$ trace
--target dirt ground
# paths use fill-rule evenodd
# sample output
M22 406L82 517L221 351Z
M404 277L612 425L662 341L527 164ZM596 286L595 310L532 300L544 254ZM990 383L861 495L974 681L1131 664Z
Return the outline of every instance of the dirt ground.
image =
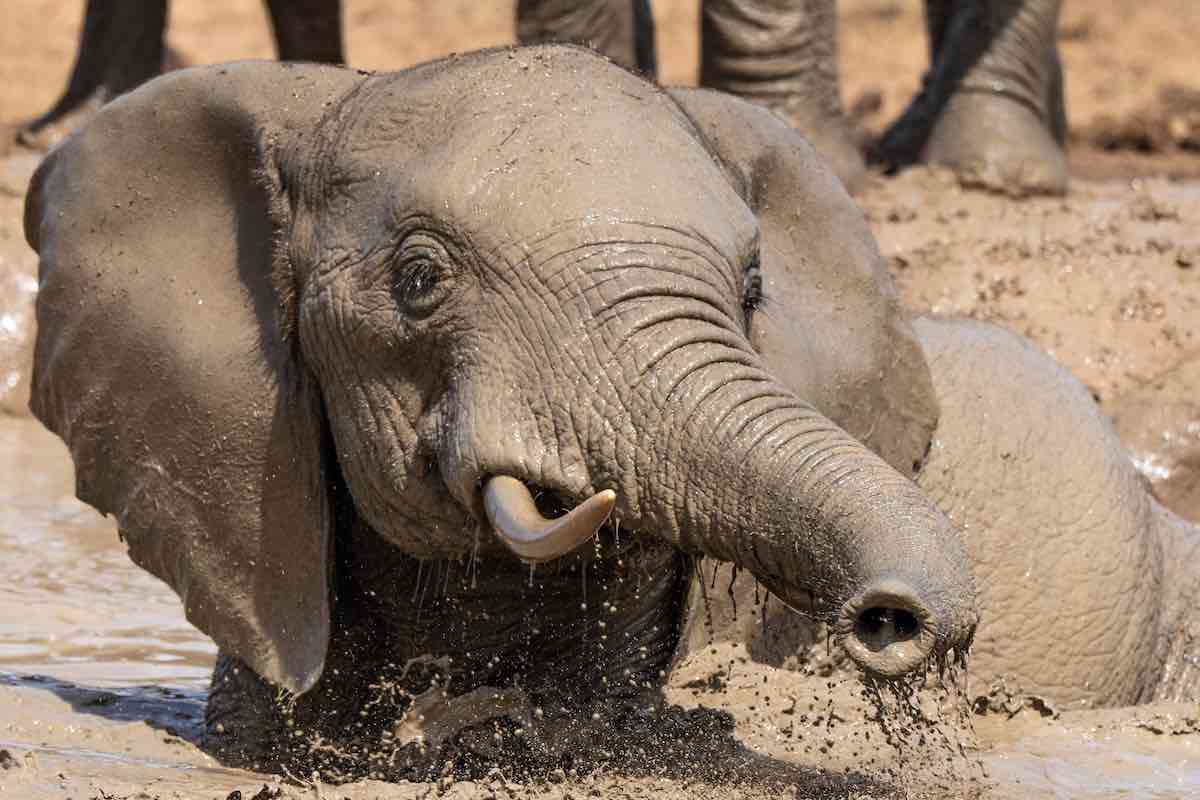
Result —
M891 717L874 720L857 681L814 681L811 676L759 664L740 646L724 643L697 653L676 671L666 697L681 709L704 708L681 724L679 736L696 736L694 751L658 738L644 742L652 757L578 776L553 774L520 782L498 772L478 781L386 785L370 781L334 787L299 776L268 776L221 768L194 745L202 714L203 688L136 687L82 654L39 670L30 665L0 619L0 798L535 797L918 797L1200 797L1200 715L1195 704L1106 711L1056 711L1018 697L987 703L989 714L964 716L964 705L983 691L969 686L947 710L890 699ZM875 182L859 197L908 306L916 312L965 315L1003 323L1034 339L1091 387L1159 497L1184 516L1200 521L1200 134L1200 6L1191 0L1067 0L1060 29L1071 137L1072 191L1066 198L1019 201L961 190L951 176L925 168ZM23 191L37 157L0 147L0 446L0 498L28 494L28 463L56 478L43 503L60 511L69 506L69 463L60 445L29 420L2 417L23 410L27 371L6 369L27 349L36 260L23 241L20 224ZM354 67L395 69L449 52L510 42L512 5L451 0L346 0L349 56ZM867 132L878 132L918 86L926 55L919 0L844 0L839 7L844 100ZM0 38L0 127L48 108L69 72L83 0L6 0ZM186 64L272 55L265 14L257 0L176 1L172 9L171 45ZM693 0L655 2L664 83L692 83L696 76L697 10ZM43 548L29 545L8 558L48 559L22 575L49 598L68 597L87 605L81 569L65 569ZM59 621L37 599L0 605L33 629ZM118 546L112 529L97 519L86 534L111 554ZM197 633L188 664L200 672L211 654ZM159 626L185 630L178 616L156 618ZM32 672L62 673L63 678L29 678ZM923 774L923 783L900 780L910 772ZM156 588L131 583L144 598Z

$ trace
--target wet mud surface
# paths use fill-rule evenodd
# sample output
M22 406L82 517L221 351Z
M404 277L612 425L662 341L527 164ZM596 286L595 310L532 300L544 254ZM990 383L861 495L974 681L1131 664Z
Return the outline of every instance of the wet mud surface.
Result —
M913 696L873 691L832 671L822 641L790 641L795 655L783 658L732 642L708 641L674 669L660 709L592 747L590 769L518 776L501 768L469 779L451 772L427 782L388 784L366 779L337 787L312 776L261 774L223 767L197 746L214 645L185 622L173 593L129 562L111 524L73 498L73 478L64 446L23 413L29 372L22 367L0 372L0 723L0 798L170 798L667 797L1187 798L1200 796L1200 708L1195 703L1093 711L1059 709L1002 687L976 687L958 677ZM1104 4L1066 3L1061 30L1075 182L1067 198L1020 201L963 191L945 174L922 169L874 182L860 198L905 300L913 312L964 315L1003 323L1034 339L1091 387L1159 498L1183 515L1200 521L1200 168L1194 44L1200 36L1200 12L1190 0L1118 0ZM925 56L918 1L852 0L841 5L844 94L866 136L881 129L917 87ZM448 52L510 41L511 13L506 3L348 1L348 48L355 67L396 68ZM10 0L0 41L0 126L30 117L50 103L70 68L81 2ZM5 147L0 150L0 365L27 363L36 260L24 244L20 222L23 191L37 158ZM171 45L189 63L271 56L265 16L255 0L174 4ZM689 84L696 77L695 3L656 2L664 80ZM785 610L769 605L770 628L786 640ZM750 608L746 624L760 625L760 608Z

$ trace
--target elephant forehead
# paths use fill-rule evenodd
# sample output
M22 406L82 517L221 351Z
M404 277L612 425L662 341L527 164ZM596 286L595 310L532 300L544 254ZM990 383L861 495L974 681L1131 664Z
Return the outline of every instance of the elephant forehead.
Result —
M497 234L508 240L531 236L570 220L637 221L696 233L715 241L740 239L734 231L754 227L753 216L701 139L691 121L671 98L656 87L593 54L573 48L548 47L495 52L454 67L449 63L426 78L390 81L363 94L337 151L342 184L368 180L393 194L393 212L426 211L468 230Z
M750 212L703 147L687 133L669 125L651 126L641 121L623 121L608 113L577 120L537 117L517 121L509 131L481 130L481 135L505 134L507 141L469 158L432 158L426 168L443 176L441 181L428 183L443 195L437 199L459 219L499 218L503 224L515 227L514 235L529 225L541 227L548 221L579 219L635 220L671 228L701 231L709 237L729 236L731 226L751 223ZM471 141L449 145L451 154L469 151Z

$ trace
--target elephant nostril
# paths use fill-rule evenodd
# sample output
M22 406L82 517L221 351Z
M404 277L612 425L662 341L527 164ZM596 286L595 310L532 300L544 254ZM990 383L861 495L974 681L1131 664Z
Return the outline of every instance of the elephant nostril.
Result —
M846 604L838 625L842 646L854 661L868 673L887 678L897 678L920 669L933 654L938 640L930 609L917 592L904 581L887 578L875 582Z
M861 611L855 621L855 633L858 639L871 650L879 650L893 643L910 640L918 635L920 628L920 622L912 612L906 609L874 606Z

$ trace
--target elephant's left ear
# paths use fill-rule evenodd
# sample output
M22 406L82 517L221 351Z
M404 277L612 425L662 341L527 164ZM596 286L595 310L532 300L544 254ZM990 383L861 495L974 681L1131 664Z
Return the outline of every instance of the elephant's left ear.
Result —
M769 110L724 93L707 90L672 89L671 94L692 121L733 184L757 216L760 232L759 267L764 307L751 318L750 337L776 376L903 474L911 475L923 460L939 414L927 363L911 325L899 305L897 292L862 213L823 158L800 134Z
M320 66L250 62L172 72L111 103L46 159L33 180L26 206L25 235L40 257L32 410L68 444L75 465L77 496L115 518L133 560L169 584L181 596L188 619L265 678L296 693L308 690L321 675L330 633L330 512L319 393L283 328L273 272L289 215L275 150L312 134L322 117L362 78L354 71Z

